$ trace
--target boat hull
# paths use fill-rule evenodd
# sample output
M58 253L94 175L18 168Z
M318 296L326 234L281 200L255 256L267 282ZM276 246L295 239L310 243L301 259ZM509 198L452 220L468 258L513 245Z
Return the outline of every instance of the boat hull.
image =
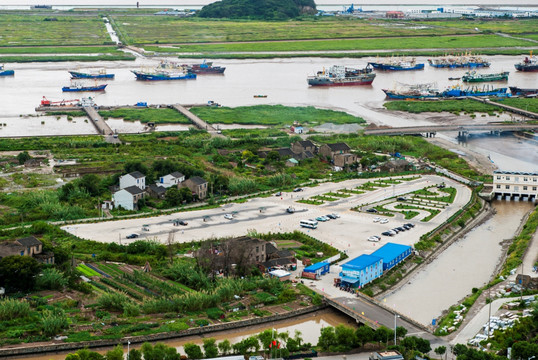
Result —
M462 77L462 81L467 82L480 82L501 81L507 81L509 73L508 72L505 72L497 74L475 75L465 75Z
M366 80L339 80L317 79L308 79L308 84L311 86L320 86L324 87L337 86L354 86L367 85L371 85L373 81L373 77L372 79Z
M223 74L226 68L224 67L211 67L209 68L192 68L191 71L196 74Z
M538 72L538 65L529 65L519 64L515 64L515 67L517 71L528 72Z
M513 87L509 87L512 94L513 95L529 95L538 94L538 88L523 88Z
M73 71L69 71L70 74L73 79L112 79L116 76L113 74L92 74L77 72Z
M436 68L479 68L488 67L491 65L489 62L479 63L470 62L466 63L436 63L429 61L429 65Z
M0 70L0 76L10 76L14 75L14 70Z
M423 63L419 64L415 64L414 66L403 66L393 65L381 63L376 63L370 62L367 64L371 65L374 69L386 71L403 71L416 70L420 70L424 69L424 65Z
M472 90L452 89L444 91L442 94L443 97L469 97L474 96L478 97L483 96L496 96L501 97L508 96L508 88L500 88L496 89L479 91L481 90Z
M62 90L64 92L88 92L105 91L105 89L107 85L103 85L98 86L78 87L63 87Z
M196 79L196 74L190 73L175 76L171 76L160 74L156 74L144 73L135 71L131 71L136 75L137 80L150 81L162 81L181 80Z
M400 100L409 100L414 99L412 100L434 99L439 98L439 94L433 94L429 95L423 94L412 95L408 94L400 94L393 92L389 90L383 90L385 93L387 98L391 99Z

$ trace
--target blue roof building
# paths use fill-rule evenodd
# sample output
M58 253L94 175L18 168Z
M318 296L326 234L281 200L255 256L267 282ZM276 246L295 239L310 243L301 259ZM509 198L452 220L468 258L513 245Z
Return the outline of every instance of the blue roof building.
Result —
M411 246L393 243L389 242L376 251L371 254L372 255L377 256L383 259L383 271L387 271L402 261L410 255L412 250Z
M342 265L342 270L340 274L341 284L356 287L361 287L379 277L383 274L383 260L381 257L373 255L365 255L363 254Z
M303 270L304 272L313 273L317 274L319 276L323 275L329 272L330 268L330 264L326 262L318 262L307 267Z

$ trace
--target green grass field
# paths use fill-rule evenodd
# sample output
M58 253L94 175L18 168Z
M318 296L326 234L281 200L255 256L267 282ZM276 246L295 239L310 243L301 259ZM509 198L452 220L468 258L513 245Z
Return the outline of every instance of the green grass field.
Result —
M0 47L0 54L60 54L58 53L67 54L113 54L120 55L125 53L117 50L115 46L56 46L44 47L38 46L40 47Z
M58 45L62 46L77 45L96 45L109 44L110 40L103 22L97 14L90 16L67 16L55 13L45 15L41 14L33 15L32 14L24 15L4 13L0 17L0 46L45 46Z
M538 98L506 98L508 99L497 100L493 100L499 103L529 111L533 112L538 113Z
M418 26L427 26L438 27L446 31L447 28L457 29L461 31L466 30L472 31L474 33L476 32L475 28L478 28L482 32L499 32L513 34L526 34L522 37L527 37L527 33L538 33L538 19L513 19L477 20L450 20L437 20L415 21L413 23Z
M159 50L169 52L186 53L197 52L204 53L227 52L258 52L277 51L281 52L292 51L342 51L365 50L404 49L475 49L501 47L512 47L521 46L528 47L537 45L528 41L501 37L496 35L475 35L471 36L454 36L422 37L382 38L374 39L349 39L302 41L285 42L281 41L234 43L206 44L183 44L179 47L160 48L153 46L144 48L149 51Z
M484 113L502 112L502 109L493 105L486 104L467 99L465 100L451 100L429 101L390 101L384 103L384 107L390 110L404 111L413 113L430 112L441 112L462 113L460 112L471 113L477 112Z
M128 121L139 121L143 123L153 122L157 124L178 123L187 124L191 123L188 119L175 110L166 108L162 109L145 108L143 109L120 109L109 111L99 111L99 114L105 118L119 118Z
M322 109L317 109L313 107L287 107L279 105L272 106L268 105L260 105L256 106L231 108L225 107L214 108L206 107L196 107L191 109L192 112L204 120L210 123L235 124L248 124L271 125L281 126L286 125L291 125L296 121L302 124L312 124L333 123L338 124L365 123L363 119L346 113Z

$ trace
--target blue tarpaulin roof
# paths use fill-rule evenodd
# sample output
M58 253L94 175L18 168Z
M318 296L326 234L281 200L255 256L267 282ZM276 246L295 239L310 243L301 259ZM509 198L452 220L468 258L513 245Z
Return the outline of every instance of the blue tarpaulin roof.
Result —
M410 246L406 245L398 244L389 242L379 249L371 254L372 255L377 256L382 258L384 263L389 263L394 260L399 256L403 254L411 248Z
M348 283L353 284L359 281L359 279L358 278L343 276L341 278L342 283L343 282L344 282Z
M363 254L358 257L353 259L346 263L342 265L342 268L349 267L347 268L352 268L358 270L364 269L365 268L383 259L381 257L373 255L367 255Z
M305 268L304 271L309 272L313 272L322 268L325 266L329 265L328 264L327 262L319 262L314 264L313 264Z

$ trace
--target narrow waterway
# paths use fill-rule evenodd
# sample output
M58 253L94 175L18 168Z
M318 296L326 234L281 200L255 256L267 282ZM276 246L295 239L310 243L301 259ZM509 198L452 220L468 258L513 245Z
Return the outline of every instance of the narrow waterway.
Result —
M491 277L502 255L502 249L501 242L514 236L525 214L534 207L530 202L517 202L493 201L493 206L496 212L491 218L475 228L440 254L437 258L408 280L408 283L392 294L386 297L386 304L424 324L431 324L433 318L439 317L443 311L459 301L470 293L474 287L478 288L486 284Z
M187 343L194 343L201 346L204 338L215 338L219 342L227 338L233 344L238 342L247 337L258 334L267 329L274 329L280 333L287 331L291 337L295 337L295 331L299 331L304 343L318 344L317 343L322 327L335 326L342 324L352 327L356 326L355 321L341 313L331 310L325 310L314 314L309 314L293 319L276 322L258 326L254 326L210 334L203 336L194 336L177 339L171 339L162 342L170 346L176 347L181 354L184 354L183 345ZM17 357L14 359L23 360L64 360L67 353L52 353L45 355L25 356ZM141 344L133 344L130 348L140 348ZM108 349L94 350L104 354ZM124 343L125 353L127 350L127 342Z

